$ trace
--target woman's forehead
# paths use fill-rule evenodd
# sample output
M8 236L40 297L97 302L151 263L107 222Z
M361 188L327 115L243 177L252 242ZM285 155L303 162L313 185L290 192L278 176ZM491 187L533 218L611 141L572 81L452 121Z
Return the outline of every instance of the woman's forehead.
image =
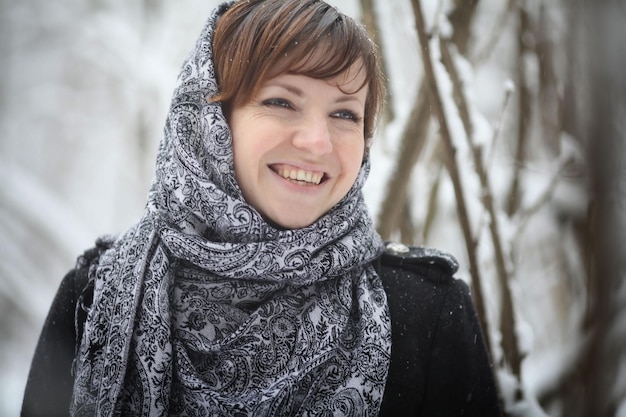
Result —
M368 77L366 68L362 59L358 58L352 62L342 62L333 68L328 63L328 49L323 47L319 47L307 54L303 54L303 51L296 51L288 52L273 65L269 68L266 79L271 79L283 74L290 74L305 75L313 78L320 79L330 80L340 86L358 83L354 89L356 92L367 85Z
M272 87L280 87L298 96L308 95L311 89L319 90L319 81L324 82L329 86L335 88L340 92L342 96L348 96L341 99L342 100L359 95L367 95L367 85L364 81L364 72L352 68L334 77L321 80L309 76L305 74L300 74L285 72L263 82L261 89Z

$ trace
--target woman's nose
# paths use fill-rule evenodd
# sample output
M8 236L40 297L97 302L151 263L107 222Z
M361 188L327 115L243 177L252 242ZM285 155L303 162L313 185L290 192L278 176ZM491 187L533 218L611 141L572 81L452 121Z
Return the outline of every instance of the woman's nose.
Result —
M326 117L311 117L301 123L293 139L293 145L299 149L305 150L316 155L323 155L332 152L333 148L331 133L329 127Z

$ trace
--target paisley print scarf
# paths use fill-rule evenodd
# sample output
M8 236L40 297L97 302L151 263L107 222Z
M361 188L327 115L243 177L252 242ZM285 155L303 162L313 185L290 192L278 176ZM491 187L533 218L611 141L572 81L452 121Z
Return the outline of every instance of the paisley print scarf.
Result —
M156 176L149 194L146 212L136 225L110 242L111 246L88 273L95 292L74 366L75 383L70 414L77 416L143 415L212 416L376 416L382 399L390 356L390 324L385 293L371 262L381 254L383 246L370 221L360 192L369 168L365 160L356 183L342 201L312 225L298 230L281 230L266 222L243 198L235 179L230 131L219 104L206 101L217 92L212 59L212 32L217 19L228 7L227 3L215 9L180 74L157 157Z

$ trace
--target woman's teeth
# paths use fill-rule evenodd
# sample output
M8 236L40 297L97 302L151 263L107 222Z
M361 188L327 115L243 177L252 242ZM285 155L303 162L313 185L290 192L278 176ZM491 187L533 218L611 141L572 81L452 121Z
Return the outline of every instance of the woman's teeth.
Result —
M278 174L284 178L293 180L312 184L319 185L323 177L323 173L307 171L300 169L290 169L282 168L277 171Z

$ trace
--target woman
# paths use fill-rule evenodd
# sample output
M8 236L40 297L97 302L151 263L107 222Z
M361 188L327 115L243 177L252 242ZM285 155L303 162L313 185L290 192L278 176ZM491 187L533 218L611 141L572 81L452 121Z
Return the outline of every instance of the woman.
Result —
M62 283L45 324L33 361L24 399L22 415L99 415L303 416L450 415L498 415L498 400L482 338L465 285L451 278L457 266L451 258L402 246L386 250L370 221L361 192L368 170L368 150L384 95L376 48L359 25L323 2L312 0L252 0L225 4L215 10L181 71L157 157L156 175L143 218L120 237L99 239L96 247L84 254ZM416 314L402 314L409 304Z

